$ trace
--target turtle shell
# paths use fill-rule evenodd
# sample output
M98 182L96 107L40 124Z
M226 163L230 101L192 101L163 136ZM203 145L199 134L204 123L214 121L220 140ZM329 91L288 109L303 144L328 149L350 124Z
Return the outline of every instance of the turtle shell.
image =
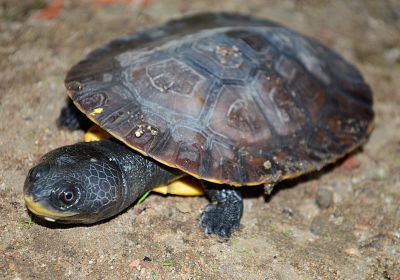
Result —
M78 108L96 123L132 148L169 166L175 167L198 178L214 182L235 185L254 185L264 183L273 183L321 168L343 156L363 143L372 129L373 112L372 92L357 69L333 51L314 40L273 22L243 15L221 13L197 15L169 22L162 26L117 39L92 52L68 72L65 82L70 96Z

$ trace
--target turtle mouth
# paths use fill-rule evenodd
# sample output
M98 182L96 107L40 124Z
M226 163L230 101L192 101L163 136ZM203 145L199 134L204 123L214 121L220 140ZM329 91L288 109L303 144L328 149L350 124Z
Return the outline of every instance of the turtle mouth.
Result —
M34 201L32 197L25 194L24 199L26 206L29 210L29 211L38 216L42 217L46 220L51 222L55 222L57 220L63 220L66 218L74 216L78 214L79 213L69 212L68 213L57 211L56 209L52 209L52 208L49 204L42 200L38 201Z

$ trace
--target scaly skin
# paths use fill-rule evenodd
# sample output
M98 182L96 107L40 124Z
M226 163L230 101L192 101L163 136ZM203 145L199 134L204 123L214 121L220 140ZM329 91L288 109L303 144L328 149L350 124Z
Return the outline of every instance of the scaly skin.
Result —
M66 223L93 223L116 215L131 205L146 192L160 185L165 185L173 179L182 175L181 171L165 166L130 149L116 140L103 140L98 142L80 143L59 148L44 155L39 164L31 169L24 185L24 194L27 207L35 214L48 220ZM209 198L218 204L208 204L201 216L200 223L206 234L213 233L228 238L239 225L243 209L243 203L239 193L234 189L226 186L207 183L205 191Z
M167 183L178 175L176 171L144 157L134 152L116 141L110 140L104 140L99 142L81 143L59 148L44 155L39 164L30 170L24 186L24 192L28 206L35 214L66 223L92 223L115 215L125 209L147 191L158 185ZM44 208L48 211L43 216Z

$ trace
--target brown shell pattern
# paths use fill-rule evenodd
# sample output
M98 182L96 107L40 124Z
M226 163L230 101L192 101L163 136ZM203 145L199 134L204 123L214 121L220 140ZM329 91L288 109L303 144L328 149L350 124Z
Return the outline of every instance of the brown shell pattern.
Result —
M95 122L134 149L163 163L180 169L199 178L215 182L236 185L251 185L276 182L318 169L343 156L363 143L372 129L373 112L371 90L357 70L337 54L315 41L270 21L241 15L222 13L198 15L170 22L160 27L120 38L91 53L69 71L65 80L69 94L79 108Z

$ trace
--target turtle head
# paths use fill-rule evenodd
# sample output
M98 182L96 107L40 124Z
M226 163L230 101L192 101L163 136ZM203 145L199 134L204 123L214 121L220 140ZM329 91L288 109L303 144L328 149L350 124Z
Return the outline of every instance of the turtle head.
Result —
M77 143L77 144L56 149L44 155L38 164L30 170L24 185L24 197L27 208L33 213L47 220L68 223L92 223L112 216L121 211L121 207L124 200L124 182L123 173L118 164L99 147L90 143Z

